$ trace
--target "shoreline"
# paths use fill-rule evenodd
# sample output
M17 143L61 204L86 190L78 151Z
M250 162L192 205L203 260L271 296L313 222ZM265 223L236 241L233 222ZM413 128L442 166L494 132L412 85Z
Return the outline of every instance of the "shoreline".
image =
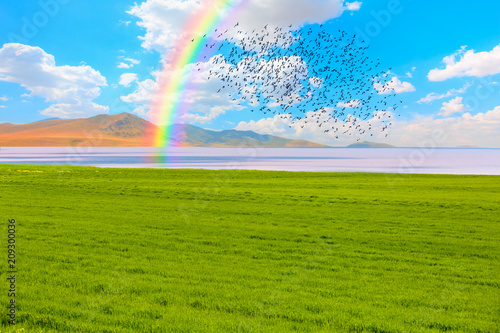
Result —
M246 169L232 168L233 169L225 168L218 169L206 168L180 168L158 167L124 167L102 166L79 165L67 164L14 164L0 163L0 168L4 167L19 168L32 168L36 167L51 168L51 167L59 169L63 167L90 169L94 168L106 170L148 171L153 170L183 171L218 172L246 172L279 173L308 174L319 174L342 175L381 175L399 177L424 176L438 177L439 176L445 176L486 177L498 177L500 174L461 174L439 173L405 173L383 172L357 171L301 171L279 170Z

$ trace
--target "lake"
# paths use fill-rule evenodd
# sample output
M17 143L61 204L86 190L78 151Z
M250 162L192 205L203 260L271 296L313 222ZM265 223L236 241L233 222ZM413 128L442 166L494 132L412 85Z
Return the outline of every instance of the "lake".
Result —
M496 148L211 148L189 147L143 148L63 147L53 148L4 147L0 148L0 163L7 164L81 165L86 166L128 168L182 168L270 170L324 172L373 172L396 173L459 174L500 175L500 149Z

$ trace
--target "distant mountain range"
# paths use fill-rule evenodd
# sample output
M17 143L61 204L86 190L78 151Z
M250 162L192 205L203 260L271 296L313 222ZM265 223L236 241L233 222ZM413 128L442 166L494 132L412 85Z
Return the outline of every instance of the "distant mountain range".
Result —
M100 115L88 118L72 119L49 119L26 124L0 124L0 146L53 147L75 146L130 147L144 146L144 141L147 129L159 131L158 127L143 119L129 113L124 113L115 115ZM176 129L173 135L172 140L182 146L245 147L326 147L323 145L304 140L293 140L270 135L263 135L250 131L225 130L221 131L206 130L192 125L173 125Z
M27 124L16 124L6 123L0 124L0 147L60 147L83 146L114 147L136 147L145 146L146 133L148 129L154 132L161 131L158 127L147 121L130 113L123 113L115 115L100 115L88 118L70 119L51 118ZM256 133L252 131L227 130L219 131L205 129L191 125L182 125L176 124L172 133L172 141L181 146L202 147L327 147L327 146L304 140L294 140L276 136ZM368 142L357 142L347 147L356 148L393 147L387 144Z
M373 142L363 141L364 142L359 142L346 146L349 148L386 148L395 147L391 145L383 143L377 143Z
M204 129L191 125L181 125L183 128L179 135L173 135L173 140L188 146L201 146L224 147L283 147L325 147L327 146L304 140L293 140L275 136L256 133L252 131L225 130L221 131L216 131Z

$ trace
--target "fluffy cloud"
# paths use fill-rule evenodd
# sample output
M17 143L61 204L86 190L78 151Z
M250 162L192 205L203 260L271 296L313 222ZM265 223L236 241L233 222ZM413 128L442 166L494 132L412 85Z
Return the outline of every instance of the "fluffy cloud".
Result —
M373 137L369 134L354 137L347 135L340 135L338 140L333 133L325 133L316 123L298 124L291 125L291 120L280 116L261 119L257 121L240 122L235 129L242 130L251 130L258 133L276 135L294 139L303 139L334 146L344 146L352 143L358 138L363 141L383 142L402 147L453 147L467 145L483 147L500 147L500 105L492 110L474 115L467 112L457 117L436 118L435 116L419 116L407 121L393 120L387 138L380 130L383 125L375 115L372 119L359 123L364 129L369 121L373 130ZM313 112L307 115L312 116Z
M362 102L358 100L352 100L348 102L340 102L337 104L337 108L338 107L352 108L357 107L362 105Z
M363 120L358 119L355 121L357 129L354 131L350 130L348 133L344 133L354 122L339 122L339 131L331 130L325 134L325 127L328 128L327 124L333 124L329 118L330 112L334 111L330 107L325 114L319 111L311 111L305 114L310 121L304 119L293 121L288 116L278 115L268 118L264 118L257 121L241 122L234 128L238 130L250 130L262 134L270 134L298 140L307 140L327 145L336 146L343 146L354 143L358 139L361 141L371 141L382 142L386 141L386 135L391 129L392 125L388 125L384 120L388 115L394 120L394 114L389 111L375 111L371 119ZM326 121L325 126L319 127L317 121L321 122ZM356 119L351 115L347 115L347 119L352 120Z
M127 69L134 67L134 65L136 65L140 64L141 61L136 59L130 58L126 58L123 56L118 57L126 62L119 62L119 63L116 68ZM129 63L124 63L127 62Z
M132 67L132 65L124 63L125 62L120 62L117 66L117 68L124 69L128 69Z
M412 120L395 124L390 138L392 143L402 146L412 147L433 146L446 146L453 147L467 145L483 147L496 147L500 146L500 105L492 110L474 115L467 112L457 117L436 118L433 116L420 116Z
M380 82L374 82L374 87L378 92L378 94L390 94L394 92L396 93L409 92L415 91L415 88L411 83L407 82L401 82L399 78L395 76L391 80L384 84Z
M145 29L145 34L139 37L142 41L142 47L148 50L157 50L162 56L164 65L167 65L167 56L181 40L189 41L195 36L199 36L200 31L190 31L187 27L192 19L206 15L207 11L217 10L222 17L218 27L219 31L210 37L221 40L220 32L229 30L222 38L234 37L234 42L239 43L246 33L257 29L262 30L266 25L270 36L265 37L265 41L286 41L293 36L288 32L309 23L321 23L339 16L344 12L358 10L362 3L357 1L344 5L344 0L285 0L236 2L234 7L238 15L230 12L224 12L224 8L212 1L206 0L147 0L143 2L135 4L126 12L138 18L137 25ZM180 103L191 103L190 113L183 116L186 121L205 122L214 119L230 109L239 109L238 103L232 100L228 101L228 92L224 91L221 80L213 77L207 82L208 70L215 70L214 66L201 64L198 83L192 76L188 82L197 84L196 91L187 87L183 92ZM138 83L138 89L133 93L122 97L123 101L134 103L137 108L136 112L148 112L152 100L147 101L146 97L153 98L154 91L162 80L158 73L153 74L154 78ZM263 94L273 100L268 107L285 104L299 97L295 94L288 94L288 99L278 98L279 90L273 91L273 96L269 96L264 89ZM255 90L248 89L239 98L253 106L260 105L255 98ZM321 80L312 78L311 86L316 87L321 86ZM222 68L217 69L225 75L230 66L222 64ZM282 28L282 33L275 36L273 34L274 28ZM179 75L166 69L162 75ZM133 63L128 64L124 61L119 65L128 69ZM280 79L278 88L285 85L288 80ZM193 66L189 65L178 71L186 72ZM152 101L153 105L160 103L168 103L172 101ZM235 70L244 71L244 66L240 64ZM170 100L175 100L176 96L170 96ZM299 57L297 64L301 61Z
M56 66L54 57L46 53L40 48L14 43L4 45L0 50L0 81L18 83L30 91L32 95L41 97L50 102L56 102L40 113L48 116L64 118L86 117L109 112L109 108L92 102L100 95L100 86L106 86L106 80L100 73L89 66Z
M451 100L448 102L444 102L440 113L438 114L447 117L451 116L457 113L465 112L467 109L462 102L463 102L463 98L461 97L455 97L457 98Z
M418 101L416 102L420 104L426 103L427 104L431 103L435 100L437 100L457 95L462 94L472 85L470 83L466 83L462 88L458 89L452 89L450 90L444 94L440 94L434 93L435 92L430 93Z
M237 109L235 101L229 101L228 96L226 91L220 91L223 86L223 82L219 79L213 78L207 81L209 71L214 70L215 66L210 62L204 63L190 64L176 71L171 70L167 70L163 72L152 72L153 78L142 81L137 81L137 89L129 95L123 96L120 99L125 102L134 104L135 108L134 112L140 115L146 115L153 121L160 116L153 113L155 110L154 106L162 105L164 107L169 106L179 98L178 107L182 108L186 105L189 105L189 112L178 113L175 122L191 122L206 123L230 109ZM183 89L182 95L161 96L155 95L158 90L169 78L175 77L185 81L187 74L191 74L189 80L190 84ZM230 65L226 64L223 68L224 75L228 74ZM217 65L218 70L221 70L221 65ZM201 71L193 70L195 66Z
M182 123L207 123L214 119L223 114L227 111L233 108L233 106L217 106L213 107L209 107L207 112L201 113L187 113L181 116L179 119Z
M362 3L363 2L355 1L351 3L346 3L347 10L352 11L356 11L360 10Z
M120 78L119 84L126 87L129 87L132 82L138 81L137 74L133 73L125 73L121 75Z
M9 100L9 97L5 95L3 96L1 96L0 99L1 101L5 101Z
M206 62L201 62L194 64L189 64L180 69L174 70L167 68L164 72L154 72L154 78L137 82L137 88L135 92L121 98L124 102L133 103L138 107L137 111L147 113L151 105L161 105L165 107L178 100L180 109L185 109L189 105L189 111L179 113L177 121L206 123L231 110L241 110L246 103L254 107L272 107L297 103L300 99L298 92L302 89L301 85L295 83L296 78L306 79L308 75L307 64L298 56L272 59L268 61L261 59L257 61L246 58L236 65L227 62L222 55L215 55ZM173 78L181 82L188 81L180 96L175 95L155 97L155 93L163 83L168 82ZM256 64L261 67L258 75L252 75L250 79L246 78ZM256 96L256 89L261 93L261 97L268 99L267 105L260 105L265 101L259 101ZM152 120L159 118L153 106L152 112L147 116ZM242 95L230 97L234 90L238 90ZM230 87L224 79L231 77L232 82ZM321 86L321 80L313 78L317 85Z
M147 79L143 81L137 81L137 89L132 93L128 95L120 97L122 101L135 105L135 108L133 112L141 116L146 115L149 111L149 107L156 91L158 88L158 84L155 80L151 79Z
M124 60L129 62L134 65L137 65L141 63L141 61L136 59L130 58L124 58Z
M244 10L235 15L224 12L224 8L209 1L189 0L148 0L139 4L135 4L127 13L140 19L137 24L147 30L145 35L140 37L143 47L149 50L153 49L163 54L175 45L178 40L190 38L191 34L196 32L186 30L186 24L193 17L198 17L210 10L218 10L223 17L220 31L229 29L238 23L238 27L233 33L229 33L236 36L238 30L245 32L255 29L262 29L266 24L273 28L278 27L289 29L295 29L307 23L322 23L328 20L340 16L345 10L358 10L361 3L357 1L343 6L343 0L298 0L250 1L244 4Z
M428 79L431 81L443 81L451 78L468 76L475 77L483 77L489 75L500 74L500 45L493 48L490 52L480 52L476 53L474 50L465 51L465 46L464 46L454 54L446 57L442 61L446 65L446 69L433 69L428 74ZM460 57L458 60L455 58Z

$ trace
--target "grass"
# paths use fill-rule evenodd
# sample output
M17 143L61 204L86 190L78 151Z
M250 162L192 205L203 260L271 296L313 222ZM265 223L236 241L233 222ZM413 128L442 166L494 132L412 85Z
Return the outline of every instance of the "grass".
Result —
M0 332L389 332L500 332L500 177L480 176L317 173L144 169L107 169L64 166L44 166L0 165L0 195L4 254L0 300L2 307L8 305L6 273L7 218L17 218L17 325L9 327L7 315L1 315Z

